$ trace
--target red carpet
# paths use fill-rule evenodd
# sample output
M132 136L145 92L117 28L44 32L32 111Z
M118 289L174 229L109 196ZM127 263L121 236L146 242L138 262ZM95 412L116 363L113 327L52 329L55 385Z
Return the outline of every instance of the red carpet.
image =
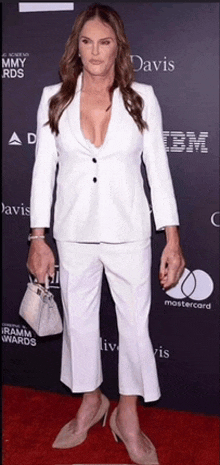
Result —
M60 450L52 449L51 445L60 428L74 416L80 404L80 399L49 392L37 391L33 389L20 387L4 386L2 394L3 398L3 465L62 465L85 464L133 464L129 458L123 444L115 442L108 424L103 428L100 423L94 426L89 432L87 440L81 445L69 450ZM210 416L139 406L140 423L143 430L150 438L156 447L161 465L219 465L219 419L214 416ZM111 401L110 414L117 402Z

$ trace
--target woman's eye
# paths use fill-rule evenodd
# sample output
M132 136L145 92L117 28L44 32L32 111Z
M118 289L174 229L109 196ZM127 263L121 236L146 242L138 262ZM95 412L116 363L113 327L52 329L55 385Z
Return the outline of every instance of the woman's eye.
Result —
M86 44L88 43L88 40L86 39L82 39L82 42Z
M109 40L106 40L101 42L103 45L109 45L110 43L110 41Z

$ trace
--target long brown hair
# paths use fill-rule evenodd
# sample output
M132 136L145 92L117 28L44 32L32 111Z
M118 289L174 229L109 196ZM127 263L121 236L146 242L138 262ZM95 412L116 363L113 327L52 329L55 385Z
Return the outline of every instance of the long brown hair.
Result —
M115 88L119 87L124 101L125 107L134 120L141 132L147 127L147 123L142 118L143 100L139 94L130 87L134 79L134 72L130 56L130 48L129 43L124 31L124 25L118 13L111 7L97 3L94 3L78 15L76 19L71 33L67 41L65 48L65 52L60 62L60 75L62 80L62 84L59 92L52 97L49 106L49 124L52 131L58 136L59 131L58 126L59 120L63 112L73 99L75 94L77 79L83 68L82 62L78 54L79 35L85 23L89 20L97 17L103 22L111 26L115 33L117 41L118 49L115 65L115 78L112 86L110 89L110 98Z

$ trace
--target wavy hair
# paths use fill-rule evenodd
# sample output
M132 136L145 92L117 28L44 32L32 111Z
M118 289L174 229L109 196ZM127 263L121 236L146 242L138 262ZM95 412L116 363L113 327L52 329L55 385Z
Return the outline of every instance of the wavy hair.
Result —
M77 78L84 68L78 53L79 35L84 25L87 21L98 17L102 22L108 24L114 31L116 36L118 49L115 64L115 76L113 84L109 90L111 99L114 89L119 87L122 95L125 107L128 112L134 120L141 132L148 127L146 122L142 118L142 112L144 104L142 97L130 86L134 80L134 71L130 56L130 46L124 30L124 25L118 13L111 7L97 3L94 3L78 15L76 19L70 35L67 41L64 54L61 59L59 68L62 84L59 92L51 98L49 108L49 119L48 123L52 131L57 135L59 134L58 124L61 116L66 107L70 104L74 97L76 88Z

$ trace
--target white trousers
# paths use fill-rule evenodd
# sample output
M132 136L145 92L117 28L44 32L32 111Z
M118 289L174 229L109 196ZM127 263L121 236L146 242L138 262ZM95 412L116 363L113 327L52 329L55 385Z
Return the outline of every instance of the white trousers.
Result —
M72 392L85 392L92 391L101 385L103 380L101 362L99 315L103 266L108 281L111 293L115 303L119 338L119 393L126 395L139 395L143 397L145 402L157 400L160 396L160 391L154 354L149 335L148 321L151 299L151 245L150 240L116 244L102 243L82 243L57 241L57 246L60 264L60 276L61 294L64 312L64 323L61 370L61 381L69 387Z

